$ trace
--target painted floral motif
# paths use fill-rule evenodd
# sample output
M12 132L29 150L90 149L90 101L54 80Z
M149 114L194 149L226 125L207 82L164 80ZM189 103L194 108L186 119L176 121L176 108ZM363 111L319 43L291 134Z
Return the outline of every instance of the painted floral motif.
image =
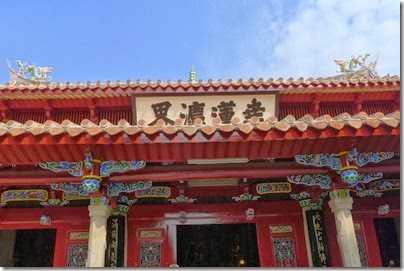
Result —
M330 189L331 187L331 178L327 175L323 175L317 174L315 175L297 175L287 176L288 181L292 183L298 184L302 184L310 186L314 186L315 185L319 186L324 189Z
M101 177L108 176L112 173L118 172L119 173L126 172L132 170L136 170L145 167L146 163L146 161L140 160L135 160L131 161L103 161L101 164L100 169L100 173Z
M189 198L189 197L184 195L180 195L178 196L174 199L168 199L169 202L174 203L194 203L197 199L193 198Z
M146 198L161 197L166 198L170 197L171 193L171 188L167 186L153 186L146 189L135 191L135 196L138 198Z
M126 195L122 195L118 197L117 202L118 204L122 204L126 205L131 206L135 203L136 203L137 199L134 199L130 200Z
M282 193L287 193L291 191L291 187L289 183L285 182L278 182L276 183L260 183L256 185L256 189L257 193L261 195L265 194Z
M261 197L259 196L255 196L249 193L243 193L238 196L232 197L233 200L237 202L238 201L255 201L259 199Z
M273 241L275 255L278 267L296 267L296 258L295 253L294 242L292 238L274 238Z
M309 165L318 167L322 167L327 166L334 170L340 170L342 166L341 163L340 158L336 155L338 154L310 154L308 155L296 155L295 158L296 162L297 162L304 165Z
M147 243L142 243L140 248L141 250L141 260L140 267L158 267L160 266L161 256L161 244L157 242L149 242Z
M72 162L63 161L59 162L48 162L38 163L38 164L41 168L50 170L54 172L67 172L72 175L76 177L78 177L82 175L82 163L81 161L77 162Z
M84 244L70 244L68 248L68 255L67 266L70 267L85 267L87 258L88 246L85 242Z
M122 192L126 193L130 193L135 191L147 189L151 187L152 185L152 181L138 181L140 182L124 183L112 183L108 184L107 189L107 195L110 196L117 196Z
M300 208L301 207L307 207L322 206L323 204L324 199L328 194L329 193L325 192L322 193L318 196L314 198L308 192L304 191L303 191L298 194L290 194L290 196L291 198L299 201Z

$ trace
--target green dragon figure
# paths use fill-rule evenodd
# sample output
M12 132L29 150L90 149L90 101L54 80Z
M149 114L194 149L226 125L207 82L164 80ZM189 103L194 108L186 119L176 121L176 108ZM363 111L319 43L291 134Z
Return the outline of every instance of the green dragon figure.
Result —
M30 65L26 62L22 63L19 59L14 63L16 63L18 67L18 71L13 69L10 64L10 61L8 61L8 65L10 72L10 78L9 83L12 85L17 85L21 84L25 85L34 84L36 85L41 84L51 84L51 77L47 73L52 72L53 68L47 67L40 67L33 65L35 64ZM29 74L31 78L27 78L27 74Z

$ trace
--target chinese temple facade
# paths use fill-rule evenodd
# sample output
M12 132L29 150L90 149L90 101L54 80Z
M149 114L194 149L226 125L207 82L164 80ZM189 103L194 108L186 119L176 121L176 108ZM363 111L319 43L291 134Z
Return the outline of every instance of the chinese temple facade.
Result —
M233 266L266 267L379 267L391 264L400 265L400 79L396 76L338 77L313 79L213 81L202 82L192 73L189 82L108 82L67 84L34 81L15 72L10 83L0 86L0 224L0 266L107 267L229 267ZM36 68L26 65L25 72ZM51 68L43 71L44 78Z

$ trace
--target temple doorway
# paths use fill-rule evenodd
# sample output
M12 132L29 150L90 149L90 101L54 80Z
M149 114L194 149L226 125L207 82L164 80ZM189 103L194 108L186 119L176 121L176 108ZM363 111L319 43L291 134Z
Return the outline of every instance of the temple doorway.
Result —
M400 218L379 218L374 220L374 222L382 260L383 266L387 266L391 267L393 266L400 267L400 235Z
M258 267L259 263L256 228L255 224L250 223L246 224L228 224L194 225L177 225L177 262L180 267Z
M0 230L0 241L2 245L0 251L0 266L7 267L53 267L53 260L55 244L56 230L54 229L26 229L22 230Z

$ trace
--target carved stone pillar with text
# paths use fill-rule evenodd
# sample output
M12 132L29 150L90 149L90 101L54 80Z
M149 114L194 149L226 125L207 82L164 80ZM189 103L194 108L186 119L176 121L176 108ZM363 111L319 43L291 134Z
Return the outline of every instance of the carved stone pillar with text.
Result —
M323 199L315 200L309 198L298 201L301 207L304 220L304 229L306 242L306 246L308 253L309 267L325 267L329 266L328 257L328 252L327 239L325 227L322 210Z
M86 264L86 267L104 267L105 259L105 253L107 245L106 243L107 229L107 220L110 214L110 208L108 204L108 200L104 197L95 197L91 199L91 203L88 207L90 219L89 241L88 248L88 256Z
M353 221L351 211L353 202L353 198L349 195L349 191L345 189L337 189L339 190L334 190L329 193L330 197L329 206L334 215L336 225L337 235L337 239L344 268L345 267L361 267L361 263Z

